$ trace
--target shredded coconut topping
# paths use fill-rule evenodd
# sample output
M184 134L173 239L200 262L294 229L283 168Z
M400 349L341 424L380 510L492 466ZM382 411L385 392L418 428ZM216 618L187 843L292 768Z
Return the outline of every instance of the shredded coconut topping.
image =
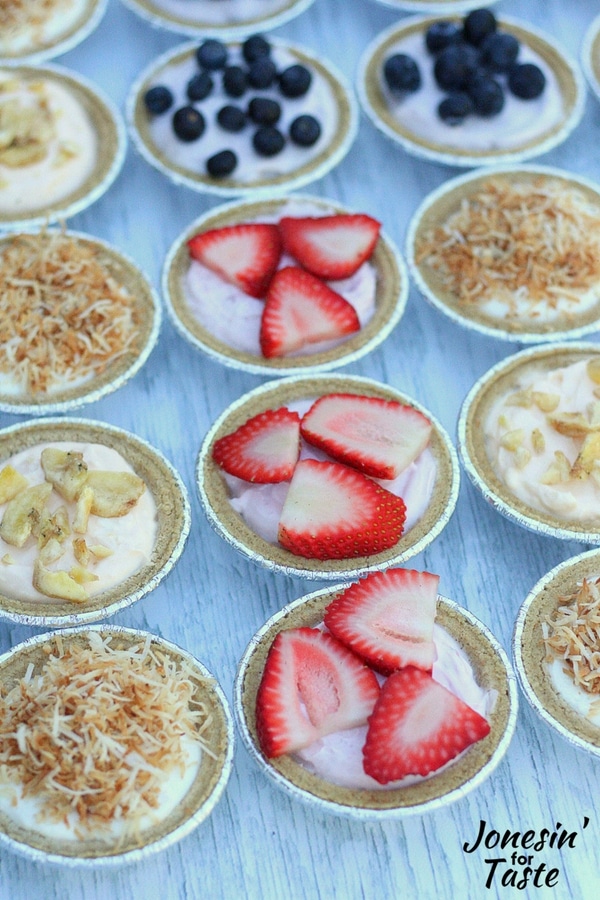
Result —
M48 658L37 675L30 665L23 679L0 698L0 783L22 785L23 796L36 796L41 803L40 819L65 822L75 814L79 836L84 837L110 826L116 820L123 820L130 831L157 807L162 778L176 768L183 774L187 762L181 736L188 735L200 742L203 752L214 756L203 739L213 723L211 713L196 699L197 677L183 662L178 662L147 641L122 649L110 646L114 638L90 632L88 645L71 642L67 648L57 635L54 647L47 648Z
M71 6L74 0L0 0L0 30L4 33L19 31L29 27L43 27L48 20L56 13Z
M554 178L540 176L516 183L490 177L442 224L428 231L417 244L416 259L437 271L446 287L464 304L482 304L495 299L507 305L507 318L516 314L518 303L527 305L531 316L541 315L545 309L554 309L560 297L576 306L582 295L598 285L600 278L600 207L596 207L579 191Z
M555 658L564 660L564 670L580 688L591 694L600 694L600 578L589 581L584 579L582 583L572 595L563 598L553 616L547 619L543 626L544 639L549 661Z
M0 294L0 372L9 374L30 394L44 393L60 382L86 379L99 374L111 363L134 348L137 334L138 316L132 297L115 279L92 246L79 242L60 232L43 232L38 235L17 235L10 242L0 257L0 274L3 288Z

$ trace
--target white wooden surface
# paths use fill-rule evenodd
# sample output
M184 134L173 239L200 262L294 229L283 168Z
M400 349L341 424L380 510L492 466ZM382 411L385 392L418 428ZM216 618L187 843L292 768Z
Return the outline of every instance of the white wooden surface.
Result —
M224 797L210 818L179 845L139 865L111 871L83 872L38 866L3 851L0 855L0 900L86 900L264 898L433 898L507 896L590 898L600 896L600 821L597 811L600 764L556 738L522 701L516 735L503 763L484 786L444 811L399 822L367 825L319 814L279 793L255 767L238 741L234 770ZM192 535L175 570L152 595L114 618L117 623L155 631L191 650L219 679L229 697L237 662L253 632L281 605L319 586L266 573L235 553L209 529L196 496L193 473L197 450L210 423L231 401L260 382L258 378L222 368L188 346L166 321L159 344L143 371L121 391L83 410L83 415L132 430L160 448L180 471L192 497ZM499 517L463 478L457 510L443 534L413 564L441 574L441 591L480 616L508 650L516 611L529 589L551 566L587 548L529 534ZM428 407L454 436L459 405L477 376L518 347L468 333L427 306L413 289L404 319L382 348L347 371L382 380L406 392ZM175 188L130 150L122 174L106 196L69 224L111 241L136 259L157 286L166 249L191 220L219 202L214 198ZM423 197L456 171L408 157L363 119L357 140L343 164L308 190L378 216L401 247L409 217ZM132 80L152 58L179 42L177 35L153 29L116 0L110 0L107 15L94 35L59 61L99 83L121 108ZM317 0L309 10L275 33L323 52L352 80L362 47L401 14L371 0ZM533 864L561 870L553 889L501 887L498 876L490 890L484 886L490 870L484 859L504 855L492 850L464 854L462 843L474 840L482 818L497 830L552 830L557 822L578 833L575 849L547 849L535 854ZM585 31L599 10L596 0L501 0L495 11L535 23L554 35L576 57ZM541 160L600 180L600 104L590 93L583 123L564 145ZM0 623L0 651L27 637L32 629ZM0 414L0 426L14 423L15 417ZM591 823L582 833L584 815Z

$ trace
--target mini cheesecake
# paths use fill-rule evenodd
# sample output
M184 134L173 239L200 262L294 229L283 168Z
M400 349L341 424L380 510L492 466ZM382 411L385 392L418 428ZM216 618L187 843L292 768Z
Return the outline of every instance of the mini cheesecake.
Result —
M49 3L44 0L15 0L5 0L2 11L2 31L0 35L0 61L27 63L38 63L66 52L84 40L99 24L106 10L107 0L53 0Z

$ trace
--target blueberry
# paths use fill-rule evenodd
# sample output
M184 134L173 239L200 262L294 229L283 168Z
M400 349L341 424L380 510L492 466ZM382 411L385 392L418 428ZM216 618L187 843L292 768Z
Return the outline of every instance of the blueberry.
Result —
M467 41L475 46L479 46L488 35L496 31L497 23L495 16L490 10L484 9L476 9L467 14L464 20L463 27L464 36Z
M421 75L417 64L413 58L405 54L398 53L388 57L385 61L383 69L384 78L389 89L394 94L401 94L407 92L415 92L421 85Z
M219 125L225 130L231 132L238 132L244 129L247 122L247 117L243 110L233 105L225 105L217 112L217 120Z
M203 134L205 127L205 121L203 115L196 109L192 106L185 106L180 108L174 113L172 121L173 130L176 136L181 140L185 142L190 142L196 140Z
M489 35L484 40L481 45L482 60L483 64L493 71L498 72L506 72L516 61L519 50L519 42L513 35L506 33L500 33L496 32Z
M300 97L307 93L312 80L311 72L304 66L300 64L293 64L280 73L279 80L279 86L282 94L287 97L292 98Z
M247 86L246 71L239 66L234 65L226 67L223 73L222 86L226 94L232 97L240 97L245 93Z
M438 104L438 116L447 124L453 126L460 125L469 114L473 113L473 103L469 95L464 92L452 92Z
M213 88L214 84L213 80L207 71L202 71L193 75L187 85L186 91L188 100L198 102L203 100L209 95Z
M158 115L163 113L171 107L174 101L173 93L166 86L156 85L148 90L144 96L144 102L147 109L151 114Z
M275 80L277 74L276 65L270 57L262 56L249 65L247 76L248 83L254 88L259 89L265 89L270 87Z
M206 39L196 51L196 58L199 65L203 68L209 70L215 70L223 68L226 64L228 52L226 46L220 41L216 39Z
M206 167L208 174L215 178L220 178L225 177L233 172L237 164L237 158L235 153L229 149L225 149L211 156L206 162Z
M541 95L544 90L546 82L546 78L540 68L532 63L516 64L509 70L508 79L508 86L511 92L516 96L522 99L534 99Z
M468 86L467 91L473 103L475 113L480 116L485 117L492 117L500 113L504 106L505 99L503 89L499 82L490 76L480 74L475 76L473 80Z
M459 42L461 38L461 30L458 24L454 22L446 20L440 20L432 24L427 30L425 36L426 46L430 53L435 54L439 52L452 44Z
M281 106L279 102L270 98L260 97L253 97L248 106L248 115L256 124L269 126L274 125L279 121L281 114Z
M269 56L271 48L267 40L262 35L252 35L245 40L242 46L242 54L247 63L251 63L263 56Z
M271 126L263 126L256 131L253 137L253 144L254 148L259 155L269 157L278 154L283 148L285 143L285 139L282 133L277 129Z
M434 76L437 83L442 90L460 90L466 87L475 75L480 62L478 50L467 44L450 45L438 55L434 65Z
M292 142L300 146L307 147L314 145L321 135L321 126L317 119L311 115L307 114L303 114L294 119L290 125L289 134Z

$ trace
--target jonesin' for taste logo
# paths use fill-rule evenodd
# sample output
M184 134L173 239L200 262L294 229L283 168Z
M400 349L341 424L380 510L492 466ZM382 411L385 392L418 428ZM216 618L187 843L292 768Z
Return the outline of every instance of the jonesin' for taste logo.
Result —
M507 830L500 832L488 826L486 820L480 820L479 830L473 842L466 841L463 845L463 851L470 854L476 851L494 851L494 856L488 856L483 860L489 869L485 887L490 890L493 884L522 890L529 886L538 888L545 887L553 888L559 883L560 869L555 866L550 867L546 862L536 860L536 854L545 849L574 849L579 835L577 831L567 831L560 822L556 822L555 829L528 830L524 832ZM588 817L584 817L582 828L585 829L589 823Z

